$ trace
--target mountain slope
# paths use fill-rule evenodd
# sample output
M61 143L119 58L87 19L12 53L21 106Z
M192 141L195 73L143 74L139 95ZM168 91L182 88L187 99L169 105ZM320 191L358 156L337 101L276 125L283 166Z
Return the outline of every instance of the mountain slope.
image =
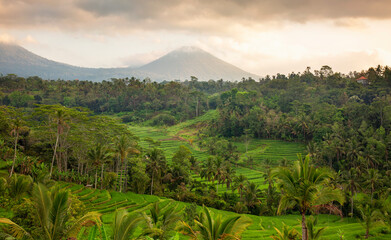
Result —
M75 79L96 81L100 81L112 78L128 77L136 75L131 68L88 68L78 67L70 65L49 60L33 53L19 46L11 44L0 43L0 73L5 74L16 74L23 77L34 76L38 76L44 79L62 79L71 80Z
M63 79L70 80L75 79L96 81L100 81L115 78L135 77L142 79L148 77L153 80L157 81L168 80L183 80L190 79L191 76L195 76L201 80L219 79L230 80L239 80L243 77L247 77L258 78L258 76L246 72L234 66L223 61L200 49L193 47L186 47L175 50L154 61L139 68L88 68L78 67L49 60L33 53L19 46L10 44L0 43L0 73L5 74L16 74L23 77L34 76L38 76L44 79Z
M220 79L229 80L240 80L244 77L260 78L258 76L244 71L233 65L223 61L200 49L195 47L183 47L173 51L154 61L139 68L139 70L146 72L152 72L158 75L164 76L167 79L177 79L181 80L190 79L191 76L195 76L201 80L208 80L212 79L216 80Z

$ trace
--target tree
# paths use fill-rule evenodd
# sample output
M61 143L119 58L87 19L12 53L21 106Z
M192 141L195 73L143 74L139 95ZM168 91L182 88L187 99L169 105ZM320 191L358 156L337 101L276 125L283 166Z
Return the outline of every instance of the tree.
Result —
M151 178L150 193L152 196L153 192L155 186L157 181L160 185L161 178L164 172L165 172L166 164L166 160L162 150L156 148L152 150L145 156L147 163L147 170L149 173Z
M49 191L43 184L37 183L33 189L33 202L35 207L37 219L38 219L41 230L40 234L40 239L47 240L54 240L75 237L85 223L93 221L100 224L99 214L95 212L90 212L77 219L70 225L68 221L70 216L69 207L69 196L67 191L62 191L57 188L52 189ZM31 234L26 231L22 228L8 219L0 218L0 223L4 223L10 225L12 234L15 237L27 236L32 240Z
M126 160L129 154L138 154L140 153L138 149L136 147L136 142L132 141L130 141L129 137L125 135L122 135L117 138L115 142L114 149L119 160L119 161L116 162L116 171L118 176L119 169L121 169L120 180L119 184L120 184L119 190L121 193L123 186L122 180L123 176L123 169L124 165L126 171Z
M342 204L344 202L344 198L342 192L329 186L328 183L332 176L331 172L327 169L323 168L317 168L310 164L310 158L308 156L303 159L301 155L298 155L299 159L292 168L288 168L280 167L273 170L272 174L277 180L278 187L280 188L282 195L278 209L278 213L281 214L282 210L293 207L297 207L302 217L301 223L302 225L302 240L308 240L308 233L306 223L306 215L313 207L337 201Z
M232 187L234 188L232 189L237 189L240 195L240 199L243 200L243 192L245 189L245 188L247 181L247 177L242 174L240 174L240 175L234 178L234 183Z
M357 171L355 168L351 168L349 171L341 173L344 181L343 186L345 186L345 190L346 189L350 191L351 209L351 214L350 212L351 218L353 218L354 212L354 197L357 190L361 188L360 185L360 184L357 180L358 176Z
M202 169L200 174L201 178L205 178L209 181L210 181L215 178L213 178L215 174L215 167L214 162L212 157L208 157L207 159L202 166Z
M260 203L260 200L258 198L260 192L259 188L260 187L253 182L249 182L248 180L247 184L246 189L244 193L244 197L243 198L244 202L249 209L254 209L255 206Z
M381 211L377 208L373 202L371 203L366 203L359 207L361 218L361 222L360 220L361 225L365 228L366 232L365 233L365 239L369 238L369 235L370 229L379 224L383 224L384 216Z
M95 169L95 190L97 187L97 180L98 170L100 166L102 170L102 174L103 176L103 170L105 162L109 160L111 156L111 155L108 149L101 144L97 144L95 147L88 152L88 157L91 161ZM102 175L101 178L101 186L103 183L103 177Z
M216 192L218 193L218 186L221 182L225 173L226 167L226 165L223 159L224 158L218 157L217 156L214 160L214 165L215 169L214 176L214 180L217 180L216 189L217 190Z
M364 182L364 186L365 185L370 188L371 198L371 202L373 201L373 197L375 190L376 186L379 185L379 181L381 177L381 176L378 170L376 169L369 169L367 172L367 176Z
M174 229L177 223L180 219L180 215L177 214L177 207L172 207L170 202L165 208L167 209L163 212L159 205L159 202L155 202L152 206L150 210L150 217L144 213L143 215L147 228L145 228L142 235L152 237L153 239L166 240L170 238L174 232Z
M326 229L326 227L318 228L320 229L315 230L315 228L318 222L318 219L315 217L311 216L306 219L306 224L308 231L308 239L311 240L317 240L321 239L321 237Z
M66 122L65 123L66 119L67 116L64 110L60 108L56 110L54 120L56 124L57 128L56 135L56 140L55 144L54 149L50 171L50 176L52 176L53 169L54 163L55 158L59 141L60 135L64 132L64 128L68 126Z
M300 237L300 233L294 228L289 228L284 222L281 230L274 227L277 233L277 236L271 236L272 239L277 240L294 240L299 238Z
M17 156L17 147L20 131L22 127L23 123L21 119L19 118L15 118L12 123L12 128L11 135L12 133L15 137L14 144L14 154L12 166L10 173L10 177L12 177L13 171L14 173L15 164Z
M198 218L194 220L196 226L192 227L183 221L182 222L181 232L186 235L193 239L215 240L232 239L239 239L242 232L251 224L251 220L245 217L241 216L230 217L223 219L221 215L213 216L211 212L207 207L203 206L203 209Z

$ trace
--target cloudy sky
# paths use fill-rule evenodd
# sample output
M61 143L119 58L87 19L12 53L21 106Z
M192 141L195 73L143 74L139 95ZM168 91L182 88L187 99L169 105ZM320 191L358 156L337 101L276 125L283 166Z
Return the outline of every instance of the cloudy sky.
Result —
M85 67L117 67L142 65L155 59L176 48L192 45L197 46L230 63L250 72L263 76L267 74L301 72L308 66L317 70L323 65L329 65L336 71L347 73L351 70L359 70L378 65L391 65L391 0L221 0L68 0L64 1L48 0L0 0L0 41L14 42L37 54L52 60Z

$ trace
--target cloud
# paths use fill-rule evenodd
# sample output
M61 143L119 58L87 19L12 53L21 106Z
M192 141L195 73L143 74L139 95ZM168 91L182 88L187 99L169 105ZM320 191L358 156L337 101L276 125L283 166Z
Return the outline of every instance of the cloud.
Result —
M0 34L0 42L3 43L16 43L16 39L12 36L8 34L4 33L2 34Z
M139 67L143 65L151 62L157 59L165 54L166 53L160 52L151 52L147 53L143 53L128 55L130 56L120 58L121 65L124 67Z
M279 22L295 22L304 23L316 20L336 20L336 24L340 26L347 26L361 24L354 19L391 19L391 5L388 0L331 0L327 1L321 0L188 0L118 0L114 1L100 0L69 0L60 2L47 0L0 0L0 26L4 28L16 27L21 28L52 28L64 30L83 30L108 32L125 31L152 29L195 31L200 33L213 31L220 32L228 31L239 26L244 27L258 27Z

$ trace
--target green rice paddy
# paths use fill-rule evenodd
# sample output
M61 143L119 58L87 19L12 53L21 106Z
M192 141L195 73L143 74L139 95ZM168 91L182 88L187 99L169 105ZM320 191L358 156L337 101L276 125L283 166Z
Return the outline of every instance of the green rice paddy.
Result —
M62 189L67 189L78 197L84 203L88 211L96 211L102 214L101 219L107 232L110 234L111 230L111 225L116 210L125 209L129 212L135 214L145 212L149 210L153 203L158 202L163 210L171 203L176 207L178 213L182 214L185 208L189 203L180 202L165 198L154 196L137 194L130 192L125 193L103 190L97 190L70 183L58 182ZM271 239L271 236L276 234L274 227L280 229L285 224L300 231L300 215L295 215L273 216L274 217L264 216L258 216L243 214L241 215L251 219L252 223L246 231L242 234L242 239ZM365 231L361 225L356 219L346 218L341 219L338 215L318 215L318 228L323 227L327 227L322 239L339 239L343 235L345 239L362 239L365 233ZM391 233L383 234L386 228L380 227L371 230L372 239L382 240L391 239ZM211 209L214 214L221 214L225 217L232 216L237 216L238 214L221 210ZM141 233L141 229L138 229L136 233ZM186 236L181 236L181 239L186 239ZM202 208L198 206L198 211Z

